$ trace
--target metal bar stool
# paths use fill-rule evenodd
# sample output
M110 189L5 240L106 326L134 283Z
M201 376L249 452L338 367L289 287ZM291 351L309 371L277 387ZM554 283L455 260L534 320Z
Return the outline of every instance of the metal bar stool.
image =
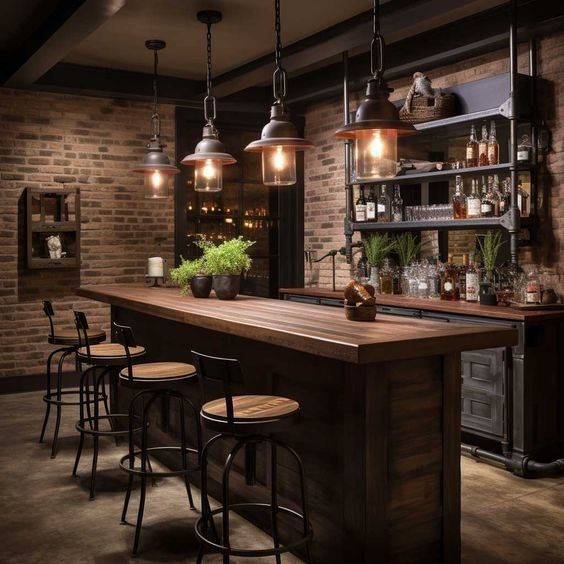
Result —
M105 378L113 371L118 370L137 361L145 355L145 348L137 345L126 347L118 343L103 343L94 345L90 344L87 321L84 312L74 311L76 326L81 339L81 345L77 350L77 357L80 362L89 366L82 373L80 381L80 418L76 425L80 435L80 439L72 475L76 477L86 434L93 437L93 455L91 472L90 495L90 501L95 498L96 473L99 447L99 437L104 436L112 436L116 437L129 435L129 429L119 429L116 424L119 419L126 419L130 414L110 413L106 405L106 415L100 415L98 402L94 402L94 415L90 411L89 393L90 388L89 381L91 377L94 397L101 393L100 389L105 390ZM110 430L100 429L101 420L107 420L110 425Z
M158 362L133 365L129 361L127 366L119 372L120 384L140 390L132 399L129 410L129 453L120 459L120 467L129 474L128 486L124 502L121 523L125 524L134 479L137 475L141 481L140 499L132 554L137 555L144 512L147 478L182 476L184 480L190 508L195 510L188 473L200 470L200 455L202 447L201 430L198 412L193 404L178 391L171 388L173 385L195 379L197 374L194 365L178 362ZM149 422L148 415L152 406L158 398L173 399L178 401L180 424L180 446L149 446L148 437ZM181 465L179 470L153 471L150 465L149 454L164 451L180 453ZM132 328L114 323L118 340L127 351L136 346ZM196 449L187 446L185 407L192 411L196 430ZM136 412L140 406L142 414L140 448L136 450L134 441ZM196 464L190 468L188 464L188 454L196 455Z
M206 385L213 382L222 384L224 397L203 404L200 415L203 427L218 433L205 444L201 458L201 481L202 515L196 522L195 530L201 544L197 562L202 562L205 548L223 555L224 564L229 563L231 555L242 558L275 556L277 564L281 562L280 555L305 545L306 561L311 563L310 544L313 532L308 519L303 463L296 451L272 435L299 422L300 408L297 402L286 397L257 395L233 395L233 384L243 383L243 375L238 360L213 357L192 351L202 391L202 397L205 397ZM271 487L270 503L229 503L229 487L230 473L237 453L245 447L247 484L254 485L255 448L260 443L269 443L272 452L270 465ZM271 528L274 548L265 549L233 548L230 543L229 512L236 508L247 509L267 509L271 516ZM277 450L284 450L296 461L299 475L301 498L301 513L278 504L277 487L278 478L277 459ZM234 438L237 442L228 455L223 469L222 486L222 506L211 511L207 495L207 475L208 453L213 444L224 438ZM280 512L301 522L303 529L302 535L286 545L280 545L277 518ZM220 542L214 523L214 516L221 514L222 534Z
M55 330L55 325L53 319L55 315L51 301L45 300L43 304L43 310L49 321L50 329L48 337L48 343L60 346L49 354L46 367L46 392L42 399L46 404L46 409L40 436L39 443L43 443L52 405L56 405L56 420L51 450L51 459L55 458L57 453L58 437L61 419L62 406L79 405L81 401L62 399L67 396L79 394L77 390L62 390L62 374L64 361L68 356L75 354L80 344L80 337L76 330ZM97 344L105 341L106 335L104 331L90 331L88 336L90 344ZM57 377L55 390L52 389L51 368L53 360L60 353L57 370ZM105 394L101 394L97 397L90 399L90 403L106 400Z

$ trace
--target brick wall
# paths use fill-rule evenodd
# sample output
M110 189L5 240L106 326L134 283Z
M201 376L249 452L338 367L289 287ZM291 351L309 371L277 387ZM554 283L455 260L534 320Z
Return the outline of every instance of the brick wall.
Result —
M131 165L142 158L150 127L151 106L145 103L4 89L0 89L0 177L1 185L0 218L0 377L43 373L45 359L50 346L46 344L48 325L41 308L41 301L46 298L53 300L58 326L72 329L72 308L85 310L92 325L109 330L109 308L96 302L76 299L73 288L86 284L139 282L143 279L147 256L159 254L172 261L174 245L173 200L144 200L142 178L129 172ZM25 266L25 216L24 193L26 187L51 187L62 183L81 188L81 270L28 270ZM174 155L174 107L164 105L161 109L163 131L168 153Z
M537 245L520 251L523 264L535 262L553 269L562 287L564 280L564 32L542 38L539 47L539 74L550 83L549 92L539 92L539 113L547 119L547 124L552 133L552 151L548 156L540 177L541 228ZM343 143L333 137L333 132L343 123L342 100L338 98L324 103L312 105L306 113L306 136L315 143L315 149L305 154L305 248L317 249L319 258L330 249L339 248L344 245L343 222L345 207L344 184L344 154ZM427 71L433 82L433 87L446 87L479 79L509 71L508 50L501 50L479 57L475 57L459 63ZM395 89L391 97L395 100L405 98L411 82L409 77L389 84ZM338 257L337 284L344 285L349 279L351 272L343 257ZM331 261L320 263L319 284L326 287L331 287ZM528 52L523 44L519 50L519 71L527 74ZM351 95L351 109L355 109L362 92Z

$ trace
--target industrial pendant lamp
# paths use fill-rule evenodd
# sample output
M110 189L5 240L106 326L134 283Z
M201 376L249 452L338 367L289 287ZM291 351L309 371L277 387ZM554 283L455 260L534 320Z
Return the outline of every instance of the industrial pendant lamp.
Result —
M364 101L359 105L354 122L343 127L335 132L335 137L350 139L354 139L352 181L373 181L397 175L397 136L415 134L416 130L413 126L400 120L398 111L393 103L389 101L389 93L394 90L389 88L384 79L384 40L380 32L379 0L373 0L373 38L371 44L371 71L372 77L368 82Z
M296 152L313 148L313 143L299 137L296 126L291 122L288 107L285 102L286 92L287 74L281 63L280 10L280 0L275 0L275 29L276 39L275 56L276 68L273 74L273 88L275 101L271 108L270 122L263 127L260 140L253 141L246 147L245 152L262 152L262 166L263 184L270 186L279 186L292 185L296 183Z
M167 44L161 40L149 40L144 44L148 49L153 51L154 55L153 88L153 113L151 118L152 128L152 134L149 142L147 146L148 151L143 161L131 171L144 174L145 178L145 197L150 199L165 198L169 196L169 189L172 182L172 177L180 172L178 168L171 164L169 158L163 150L166 145L161 143L160 134L160 117L158 111L157 75L158 59L158 51L164 49Z
M197 145L193 154L188 155L180 162L185 165L193 165L195 169L194 189L198 192L218 192L222 190L223 184L223 166L235 164L237 160L226 152L224 145L219 139L219 135L214 123L216 116L216 102L211 89L211 25L220 22L223 15L217 11L207 10L198 12L197 16L199 21L207 25L207 71L206 75L207 91L203 104L206 123L203 129L202 139Z

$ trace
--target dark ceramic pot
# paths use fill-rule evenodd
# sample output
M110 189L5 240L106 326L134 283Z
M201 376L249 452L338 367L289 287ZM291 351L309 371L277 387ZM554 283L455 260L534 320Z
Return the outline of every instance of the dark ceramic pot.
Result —
M480 304L485 305L497 306L497 296L495 292L492 292L492 285L488 282L484 282L480 284L480 295L479 293Z
M212 288L212 283L213 281L212 276L201 275L197 275L191 280L190 284L191 292L195 298L208 298L211 292Z
M241 277L240 275L213 275L213 288L218 298L222 300L231 300L235 298L240 291Z

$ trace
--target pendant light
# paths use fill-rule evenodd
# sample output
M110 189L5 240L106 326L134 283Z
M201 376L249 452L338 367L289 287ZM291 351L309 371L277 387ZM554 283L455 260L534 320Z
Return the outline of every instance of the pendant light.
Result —
M161 142L160 135L160 117L158 111L158 99L157 84L158 76L157 72L158 62L158 51L166 48L166 43L161 40L149 40L145 42L146 48L154 52L153 88L153 113L151 118L152 128L152 134L149 142L147 145L148 152L142 162L133 169L132 172L145 174L145 197L150 199L165 198L169 196L169 191L173 176L181 172L177 167L171 164L167 154L162 151L166 145Z
M313 148L313 144L309 141L299 137L296 126L291 122L288 107L285 102L286 92L287 74L281 63L281 49L280 0L275 0L275 31L276 39L275 56L276 68L273 74L273 89L275 101L271 108L270 120L262 130L261 139L251 142L244 151L262 153L262 167L263 183L268 186L277 186L292 185L296 183L296 152Z
M211 89L211 25L222 20L222 15L219 11L207 10L198 12L197 16L198 20L207 25L207 71L206 75L207 91L203 104L206 123L203 129L202 139L197 145L193 154L188 155L180 162L185 165L191 165L195 166L194 189L198 192L218 192L222 190L223 184L223 166L235 164L237 160L226 152L224 145L219 139L219 134L214 123L216 116L216 101Z
M384 40L380 32L379 0L373 0L373 38L371 44L371 70L372 78L368 81L365 98L358 108L354 122L343 127L335 132L336 137L354 140L352 182L375 181L380 179L397 175L397 138L401 135L411 135L417 132L413 126L400 120L398 110L389 99L389 94L394 90L388 87L384 79Z

